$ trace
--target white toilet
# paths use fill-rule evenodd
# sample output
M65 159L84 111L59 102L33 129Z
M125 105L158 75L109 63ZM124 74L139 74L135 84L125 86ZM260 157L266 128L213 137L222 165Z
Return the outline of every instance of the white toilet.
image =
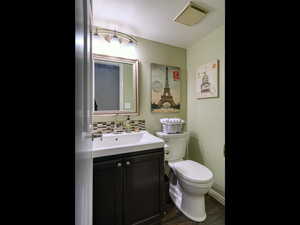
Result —
M172 171L170 178L169 192L171 198L179 210L189 218L195 221L200 222L206 220L205 204L205 200L204 196L210 189L213 183L213 173L206 167L197 162L190 160L183 160L186 152L187 141L188 133L186 132L178 134L168 134L161 132L156 132L156 135L165 141L165 161L168 161L168 164Z

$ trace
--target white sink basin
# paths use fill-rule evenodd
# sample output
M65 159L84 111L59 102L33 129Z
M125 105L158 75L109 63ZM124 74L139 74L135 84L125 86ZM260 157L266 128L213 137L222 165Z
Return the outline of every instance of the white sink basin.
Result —
M138 132L125 133L115 134L103 134L103 138L95 138L93 142L93 158L98 157L110 155L140 151L154 149L159 148L163 148L164 144L163 140L153 135L146 131L142 131Z

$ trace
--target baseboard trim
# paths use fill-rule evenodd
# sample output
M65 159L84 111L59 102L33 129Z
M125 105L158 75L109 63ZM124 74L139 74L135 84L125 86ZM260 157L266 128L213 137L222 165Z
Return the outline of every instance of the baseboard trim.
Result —
M215 190L211 188L208 193L208 194L223 205L225 206L225 197L224 197L216 191Z

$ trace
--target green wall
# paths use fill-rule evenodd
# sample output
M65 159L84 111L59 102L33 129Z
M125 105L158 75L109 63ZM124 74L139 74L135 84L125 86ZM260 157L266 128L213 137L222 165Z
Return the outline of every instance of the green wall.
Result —
M225 161L223 153L223 148L225 141L225 86L224 79L225 73L224 69L225 51L225 30L223 25L210 33L195 44L187 49L187 61L188 81L187 106L188 110L187 115L188 121L187 128L190 134L189 147L189 158L199 162L211 169L214 175L214 181L213 188L219 193L224 196L225 188ZM200 65L207 63L214 59L218 59L220 63L219 74L219 91L220 98L202 99L199 100L195 98L195 79L196 71Z
M140 61L139 68L139 95L140 115L130 117L133 119L146 119L146 128L149 132L153 132L157 131L161 129L159 119L165 117L178 117L186 120L186 104L187 106L186 97L187 87L186 74L186 49L181 48L168 45L144 39L140 38L137 38L138 42L136 49L136 58ZM180 67L181 71L181 109L179 113L151 113L151 70L150 65L151 63L164 64L172 66L176 66ZM98 116L93 118L93 121L105 121L112 120L115 118L111 116ZM95 47L94 54L95 53L102 54ZM97 38L93 41L96 42ZM98 45L95 42L95 46ZM119 119L122 119L121 115ZM125 119L125 116L122 117Z

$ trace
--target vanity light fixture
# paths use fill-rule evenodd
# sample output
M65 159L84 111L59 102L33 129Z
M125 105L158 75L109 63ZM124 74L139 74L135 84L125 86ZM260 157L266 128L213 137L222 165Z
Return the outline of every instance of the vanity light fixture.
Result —
M115 44L116 43L120 44L124 43L128 45L129 46L136 46L137 44L137 40L131 36L127 34L114 30L104 29L105 28L94 27L95 32L93 33L98 36L102 36L107 42Z

